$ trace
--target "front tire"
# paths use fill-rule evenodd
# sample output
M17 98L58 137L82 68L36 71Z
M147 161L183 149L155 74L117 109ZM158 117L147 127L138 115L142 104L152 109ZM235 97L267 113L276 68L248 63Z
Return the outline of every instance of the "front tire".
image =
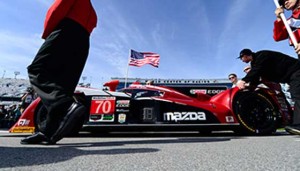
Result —
M37 106L36 110L35 111L34 118L35 132L38 132L44 130L45 128L47 116L47 110L44 105L43 105L41 101ZM85 120L85 116L84 116L78 120L71 132L66 135L69 136L73 136L77 135L82 127L83 124ZM84 98L77 96L79 97L74 97L83 104L85 105L84 102Z
M277 126L277 117L278 111L275 107L273 103L264 95L256 92L238 92L233 101L233 109L240 124L240 128L234 132L250 135L264 135L271 134L276 132Z

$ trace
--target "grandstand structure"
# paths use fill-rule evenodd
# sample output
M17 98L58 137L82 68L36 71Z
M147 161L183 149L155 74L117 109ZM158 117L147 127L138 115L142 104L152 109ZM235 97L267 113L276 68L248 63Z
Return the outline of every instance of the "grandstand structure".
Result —
M30 84L28 79L7 78L6 78L0 78L0 104L8 105L13 103L17 103L21 101L21 98L26 91Z
M20 96L20 94L22 94L26 92L27 87L31 86L30 85L29 80L25 79L7 78L1 78L0 81L0 96L7 96L5 97L12 96Z
M115 77L110 78L113 80L119 80L120 82L117 88L118 89L120 89L126 87L135 82L138 82L142 84L146 84L147 81L152 80L154 85L171 86L209 86L224 86L228 88L231 88L232 84L228 79L223 79L225 78L219 79L167 79L147 78L133 78Z

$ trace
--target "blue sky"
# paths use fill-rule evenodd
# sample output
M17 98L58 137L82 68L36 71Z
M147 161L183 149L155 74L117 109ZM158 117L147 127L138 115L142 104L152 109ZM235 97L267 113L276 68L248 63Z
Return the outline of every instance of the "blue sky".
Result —
M240 50L244 48L250 48L254 51L265 49L280 51L289 55L296 56L293 48L288 45L288 41L275 42L272 38L275 6L272 0L92 0L98 16L98 25L91 36L91 45L89 57L82 75L88 78L84 82L91 82L93 87L100 87L103 82L108 81L112 77L126 77L129 49L159 53L161 57L159 68L148 65L141 67L129 67L128 77L141 78L160 78L189 79L226 78L229 73L237 73L239 77L244 77L243 68L247 65L236 59ZM26 68L31 62L43 41L40 37L43 29L44 18L48 8L54 0L1 0L0 5L0 76L14 78L14 71L20 71L18 78L27 78L27 72ZM290 16L290 13L286 12L286 17Z

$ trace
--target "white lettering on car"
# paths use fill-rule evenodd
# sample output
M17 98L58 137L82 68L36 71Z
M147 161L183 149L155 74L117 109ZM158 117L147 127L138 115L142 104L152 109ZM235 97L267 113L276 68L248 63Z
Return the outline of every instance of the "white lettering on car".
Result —
M24 119L19 119L18 124L16 125L21 126L28 126L30 122L30 120Z
M207 94L218 94L224 91L225 90L207 90Z
M184 121L184 120L188 121L189 120L193 121L198 120L206 120L206 114L203 112L168 112L164 113L164 120L171 121L176 121L174 122L180 121Z

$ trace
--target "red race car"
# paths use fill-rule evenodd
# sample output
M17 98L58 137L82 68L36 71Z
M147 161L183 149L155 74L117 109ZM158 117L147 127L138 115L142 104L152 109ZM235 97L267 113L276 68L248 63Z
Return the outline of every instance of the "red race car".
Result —
M225 89L214 95L208 95L206 91L200 87L196 88L191 88L187 91L181 92L175 88L161 86L134 84L119 91L115 91L118 81L112 81L105 84L110 90L104 90L78 87L74 94L74 98L86 105L89 110L83 118L79 120L72 133L76 133L81 130L93 132L128 131L198 131L201 133L209 133L216 130L231 130L239 133L261 135L272 134L279 128L291 123L292 111L282 92L271 87L259 87L253 90L241 91L237 88ZM10 130L10 132L31 132L38 131L41 127L46 117L46 110L38 97L28 108L27 108L18 121Z

